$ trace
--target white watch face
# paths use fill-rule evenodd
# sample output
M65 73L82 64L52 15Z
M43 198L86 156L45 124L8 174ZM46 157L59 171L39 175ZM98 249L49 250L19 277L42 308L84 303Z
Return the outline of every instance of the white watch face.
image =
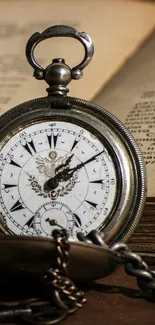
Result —
M106 148L107 144L102 142L92 133L82 127L72 123L64 121L57 121L53 122L43 122L26 127L15 134L5 139L0 154L0 211L4 217L8 231L18 235L22 234L29 235L51 236L53 229L58 228L66 228L71 238L76 238L76 233L82 231L85 235L90 231L99 227L103 224L107 222L108 217L114 206L117 194L117 186L116 167L111 155Z

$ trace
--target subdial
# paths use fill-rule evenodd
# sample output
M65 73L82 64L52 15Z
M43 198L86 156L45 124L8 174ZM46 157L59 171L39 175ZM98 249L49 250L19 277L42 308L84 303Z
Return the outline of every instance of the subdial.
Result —
M54 229L59 229L64 228L68 230L69 236L73 237L73 231L75 222L74 218L74 214L72 212L68 207L68 206L60 202L48 202L41 206L36 212L34 218L34 228L38 236L48 237L52 236L52 233Z

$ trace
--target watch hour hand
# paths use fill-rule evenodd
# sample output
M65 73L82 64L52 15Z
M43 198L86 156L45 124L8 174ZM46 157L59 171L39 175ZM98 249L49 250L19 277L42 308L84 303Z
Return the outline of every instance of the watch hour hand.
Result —
M58 179L55 177L57 176L53 177L46 181L43 186L44 191L48 192L49 191L56 189L58 187L59 183Z
M44 189L45 191L49 191L58 187L59 183L59 182L68 181L73 175L76 171L80 169L87 164L92 161L97 157L104 152L104 150L99 153L88 159L87 161L83 162L72 168L67 167L65 168L60 172L55 175L55 177L51 178L47 181L46 181L44 185Z
M70 169L68 168L66 168L62 174L61 181L67 181L72 177L75 172L84 166L84 164L82 163L80 164L75 167Z
M59 181L60 182L66 181L72 176L67 174L69 173L67 172L69 169L69 168L70 167L66 168L62 171L57 174L56 175L45 182L43 187L46 192L56 189L59 185ZM73 175L74 171L71 170Z
M55 168L55 174L61 169L66 167L71 161L72 158L74 154L73 154L67 158L65 163L60 164L60 165Z

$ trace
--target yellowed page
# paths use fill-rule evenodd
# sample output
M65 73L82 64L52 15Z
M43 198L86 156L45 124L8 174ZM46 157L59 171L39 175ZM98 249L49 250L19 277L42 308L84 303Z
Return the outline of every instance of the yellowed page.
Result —
M155 55L154 57L155 49L155 29L139 50L124 66L116 75L93 100L93 101L109 110L115 115L127 126L139 145L145 159L148 177L148 198L155 198Z
M37 31L41 32L50 25L61 24L67 24L76 28L80 31L85 31L90 34L94 41L95 49L95 56L89 67L85 69L83 78L79 81L73 81L70 87L71 90L70 95L87 99L91 99L103 85L123 63L126 58L130 56L141 42L148 34L155 24L155 5L152 3L122 0L77 0L79 1L68 0L20 1L12 1L0 0L0 111L1 113L19 103L35 97L40 97L46 95L45 89L47 85L42 81L37 81L32 77L32 70L29 66L25 58L25 45L28 38L32 33ZM64 57L69 65L73 66L79 62L83 55L83 48L74 40L59 38L46 41L39 45L36 51L36 56L39 62L45 66L50 63L52 58L57 57Z

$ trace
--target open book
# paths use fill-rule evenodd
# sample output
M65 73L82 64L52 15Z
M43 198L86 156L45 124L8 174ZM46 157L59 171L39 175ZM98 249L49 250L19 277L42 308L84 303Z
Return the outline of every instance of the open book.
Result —
M125 63L123 68L120 71L104 88L94 99L94 102L107 108L118 117L121 121L125 123L137 141L143 154L146 164L148 179L148 194L147 201L141 221L139 225L131 238L130 242L131 248L145 256L150 263L155 263L154 255L155 249L155 55L155 30L132 58Z
M84 71L84 77L79 81L73 81L69 87L71 91L71 95L89 100L92 98L121 66L125 60L133 54L137 47L147 36L155 25L155 5L144 1L114 0L80 0L76 1L68 0L46 0L42 1L38 0L25 1L13 0L15 1L0 0L0 111L1 113L20 103L33 98L38 97L46 96L45 88L46 84L42 81L35 80L32 76L33 72L25 57L25 46L28 38L36 31L41 32L51 25L60 24L70 25L78 30L87 32L93 38L95 49L95 55L90 65ZM36 58L41 65L45 66L51 62L54 57L64 57L67 64L73 66L80 62L84 54L83 48L80 43L73 39L65 38L56 38L45 41L39 44L35 52Z
M155 59L154 55L155 51L155 31L153 31L149 38L146 40L134 56L124 64L124 66L120 71L104 88L93 100L96 103L106 108L119 118L129 129L139 145L143 155L146 165L148 180L148 199L155 201Z

